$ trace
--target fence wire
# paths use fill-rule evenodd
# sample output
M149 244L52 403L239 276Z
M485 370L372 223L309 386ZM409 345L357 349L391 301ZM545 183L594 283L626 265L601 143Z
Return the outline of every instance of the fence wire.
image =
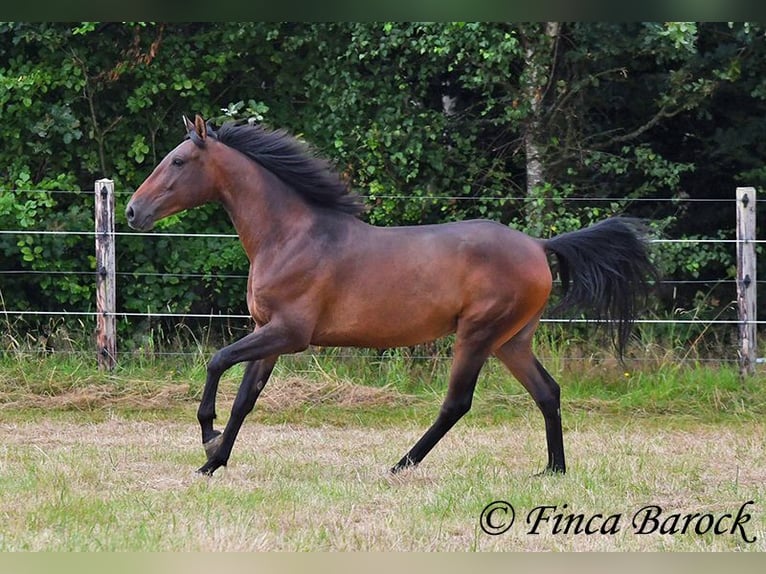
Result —
M136 319L176 319L180 322L189 319L251 321L250 315L234 313L192 313L149 310L145 312L116 312L111 315L123 320ZM9 325L15 318L32 317L81 318L94 318L105 313L88 310L38 310L6 309L0 297L0 315ZM764 325L766 321L753 320L745 322L735 319L686 319L673 317L665 319L637 319L636 324L699 325L704 327L716 325L739 326L745 324ZM143 237L156 239L171 238L195 238L237 240L238 236L233 233L183 233L168 231L147 232L115 231L113 237ZM127 271L119 271L116 276L126 278L156 277L194 279L226 279L247 280L247 274L183 273L170 273ZM384 199L428 201L529 201L530 197L479 198L475 197L449 196L414 197L401 195L375 194L364 198L369 200ZM52 236L77 236L95 238L97 232L93 230L0 229L0 236L22 236L29 235ZM650 242L661 245L672 244L692 245L697 244L719 244L734 245L738 243L763 244L766 240L758 239L748 241L718 238L686 238L682 239L654 239ZM0 269L0 276L47 275L96 275L96 269L60 271L42 271L18 269ZM646 198L630 199L631 202L712 203L736 204L736 198ZM662 283L669 286L684 285L736 285L736 279L713 279L679 280L667 280ZM69 190L9 190L5 192L20 194L30 193L95 195L94 190L75 191ZM589 319L545 318L540 322L554 324L594 324L603 322ZM620 198L565 197L566 202L615 202ZM187 355L195 353L157 352L158 355ZM733 359L702 359L717 362L738 361L734 358ZM115 195L128 196L131 191L115 191ZM570 357L571 360L582 360L587 358ZM757 284L764 284L766 280L758 280Z

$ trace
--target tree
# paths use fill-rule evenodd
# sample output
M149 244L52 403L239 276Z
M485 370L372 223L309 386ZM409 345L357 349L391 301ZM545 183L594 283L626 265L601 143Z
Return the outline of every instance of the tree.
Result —
M157 161L183 137L180 115L199 113L215 122L250 119L293 131L330 157L369 203L368 220L381 225L414 224L486 217L544 236L576 228L615 212L648 217L673 236L725 234L732 218L716 205L684 203L685 198L712 198L731 194L735 185L763 185L766 78L763 27L747 23L120 23L0 23L0 109L5 137L0 157L0 226L4 229L92 229L92 196L87 191L98 177L113 177L118 191L118 211ZM244 314L243 283L220 276L245 274L247 263L236 241L196 238L185 243L126 235L119 240L119 271L135 274L121 283L118 304L121 310L228 311ZM91 236L2 235L0 241L3 275L1 288L6 308L88 309L93 298ZM690 250L662 249L661 262L667 275L680 278L728 274L732 256L724 249L706 245ZM178 215L163 224L177 231L231 232L225 212L212 207ZM678 204L650 200L677 197Z

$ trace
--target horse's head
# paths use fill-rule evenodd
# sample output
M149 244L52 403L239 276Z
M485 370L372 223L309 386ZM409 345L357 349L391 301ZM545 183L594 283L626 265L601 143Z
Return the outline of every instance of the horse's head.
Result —
M207 128L204 120L198 114L193 122L184 116L184 121L189 137L167 155L135 192L128 203L126 210L126 218L131 227L138 230L150 230L158 220L181 211L215 200L216 196L215 172L209 162Z

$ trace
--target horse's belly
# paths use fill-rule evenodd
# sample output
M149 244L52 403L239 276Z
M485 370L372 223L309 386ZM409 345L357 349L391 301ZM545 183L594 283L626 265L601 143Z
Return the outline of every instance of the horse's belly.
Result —
M412 301L393 304L389 301L378 306L372 306L367 302L360 302L356 305L340 306L328 311L318 323L311 343L322 346L346 346L380 348L388 348L410 346L438 339L454 331L457 323L457 309L449 310L427 301L416 302Z

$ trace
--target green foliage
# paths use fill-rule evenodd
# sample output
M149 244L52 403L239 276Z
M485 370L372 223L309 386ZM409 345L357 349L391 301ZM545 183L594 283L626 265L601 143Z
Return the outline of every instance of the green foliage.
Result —
M766 125L766 43L761 25L753 23L563 23L556 39L547 37L543 23L76 23L0 23L0 107L4 133L0 174L0 228L8 230L91 230L93 202L93 180L108 176L116 181L118 231L128 230L121 215L130 193L183 135L181 116L198 113L217 122L235 118L290 129L327 155L369 201L368 221L382 225L430 223L479 217L495 219L542 236L574 229L617 212L652 218L666 237L730 237L733 216L715 205L683 203L683 199L731 196L736 185L763 186ZM126 235L118 239L118 265L121 275L118 306L123 311L222 312L244 313L244 280L219 275L246 275L248 263L236 240L199 238L186 240ZM19 234L0 234L2 271L36 271L38 275L4 275L0 288L6 308L82 310L92 308L92 237ZM668 277L679 279L729 276L732 260L731 250L708 243L688 247L664 244L656 256ZM232 233L225 212L213 206L174 216L161 227L176 232ZM533 138L544 167L543 184L527 190L525 144ZM529 89L539 88L540 109L532 109ZM684 303L693 304L695 291L678 293ZM677 197L680 203L646 201L662 197Z

